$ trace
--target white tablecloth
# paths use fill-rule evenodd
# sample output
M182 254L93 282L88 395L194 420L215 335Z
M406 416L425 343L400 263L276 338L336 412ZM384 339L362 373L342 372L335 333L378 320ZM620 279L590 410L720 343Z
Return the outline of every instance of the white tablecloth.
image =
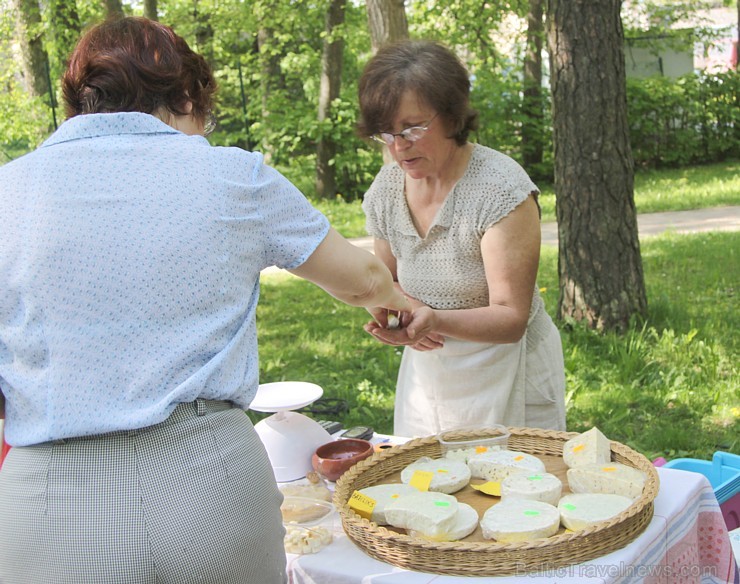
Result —
M494 582L498 584L530 583L534 580L556 584L573 583L606 584L616 583L657 584L722 584L740 582L740 575L734 560L729 536L711 485L703 475L680 470L657 468L661 486L655 501L654 517L644 532L625 548L588 562L543 573L504 577L477 578L448 576L409 571L373 559L348 539L342 530L339 518L335 521L334 542L318 553L305 555L288 554L288 571L291 584L471 584L479 582Z

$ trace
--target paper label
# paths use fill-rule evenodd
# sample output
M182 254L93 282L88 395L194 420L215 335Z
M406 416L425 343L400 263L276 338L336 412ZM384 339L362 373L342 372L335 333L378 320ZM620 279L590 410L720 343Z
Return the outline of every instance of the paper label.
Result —
M500 497L501 495L501 483L497 482L490 481L479 485L475 485L471 484L470 486L475 489L485 494Z
M350 508L363 517L370 520L373 511L376 504L376 501L372 498L358 491L354 491L348 502Z
M434 475L432 472L418 470L413 473L409 484L419 490L424 492L428 491L432 480Z

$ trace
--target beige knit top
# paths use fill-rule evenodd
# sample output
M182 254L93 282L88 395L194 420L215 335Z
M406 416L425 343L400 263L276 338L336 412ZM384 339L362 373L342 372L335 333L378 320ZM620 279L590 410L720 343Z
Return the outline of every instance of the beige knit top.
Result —
M388 241L397 262L398 282L407 293L435 309L465 309L487 306L489 302L488 290L481 250L481 240L485 232L513 210L531 194L539 194L539 190L519 164L511 158L495 150L479 145L474 146L467 170L450 192L438 212L425 238L421 237L413 223L405 197L403 170L395 163L386 165L381 169L364 198L363 207L366 217L366 229L373 237ZM536 291L531 312L538 310L541 301Z

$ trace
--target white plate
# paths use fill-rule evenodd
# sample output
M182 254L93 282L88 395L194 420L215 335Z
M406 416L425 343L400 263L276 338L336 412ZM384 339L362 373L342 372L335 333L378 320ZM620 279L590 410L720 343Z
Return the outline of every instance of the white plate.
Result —
M323 395L323 388L313 383L297 381L283 381L260 384L255 397L251 403L249 409L262 412L275 412L298 409L310 404Z

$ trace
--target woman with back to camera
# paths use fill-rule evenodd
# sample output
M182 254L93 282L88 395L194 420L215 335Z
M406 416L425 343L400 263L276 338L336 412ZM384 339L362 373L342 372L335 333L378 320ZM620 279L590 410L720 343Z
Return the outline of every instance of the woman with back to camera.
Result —
M6 437L13 447L0 473L0 581L6 584L74 583L273 584L286 581L280 494L266 453L245 412L258 387L258 365L255 317L261 270L275 264L315 283L340 300L353 306L410 309L383 263L341 238L286 178L264 164L260 155L235 148L212 148L206 140L215 86L208 64L168 27L141 18L125 18L93 27L78 43L62 81L68 118L39 149L0 168L0 385L6 401Z
M469 104L470 83L467 71L456 56L443 45L429 41L406 41L380 49L366 66L359 84L360 115L359 132L386 145L394 161L381 169L363 200L368 233L373 236L375 253L388 266L402 291L411 298L415 310L401 314L401 329L388 328L388 314L378 309L365 329L383 343L405 346L398 375L393 433L404 436L426 435L459 427L498 424L565 430L564 369L561 341L558 330L546 312L536 284L540 246L538 189L521 167L511 158L494 150L468 141L469 133L476 128L477 116Z

